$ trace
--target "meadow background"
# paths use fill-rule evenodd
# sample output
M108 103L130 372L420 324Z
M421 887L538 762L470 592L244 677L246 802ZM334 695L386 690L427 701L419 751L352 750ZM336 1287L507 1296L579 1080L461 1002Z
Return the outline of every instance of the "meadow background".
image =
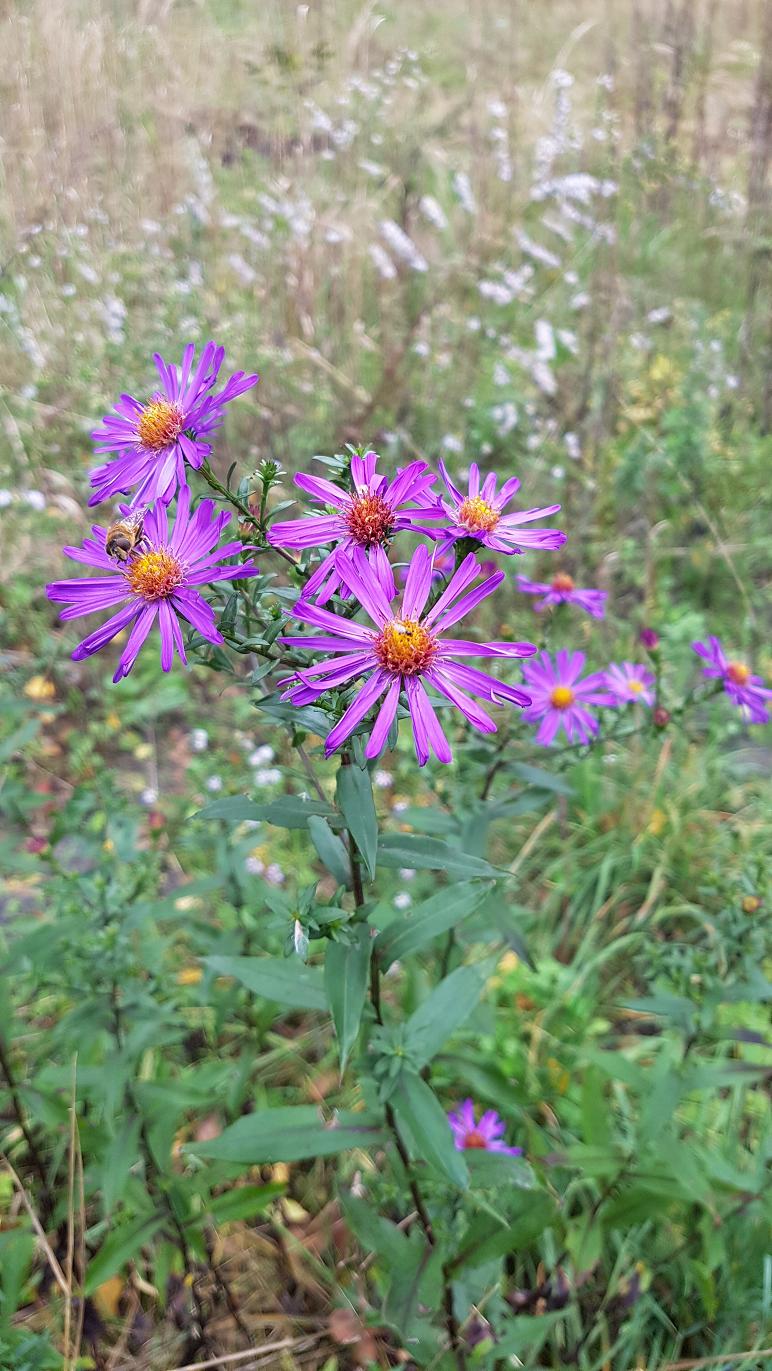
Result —
M261 1169L240 1201L244 1168L221 1171L216 1205L193 1238L179 1216L189 1197L180 1143L210 1137L251 1100L347 1103L328 1026L202 976L200 955L282 945L286 899L312 868L296 832L189 821L214 796L303 789L305 771L235 676L162 671L149 652L118 689L104 660L70 661L77 634L58 625L42 586L67 571L59 548L86 533L90 432L122 390L144 395L153 384L151 356L215 337L233 367L260 371L260 386L232 407L216 453L219 475L274 457L289 474L350 442L374 445L390 464L418 456L519 474L531 505L562 502L566 571L610 595L606 621L569 622L592 667L636 655L640 627L657 627L674 701L697 672L689 643L714 631L769 679L769 477L772 454L772 5L751 0L481 0L255 3L244 0L7 0L0 10L0 814L0 955L0 1144L14 1169L0 1172L0 1366L170 1369L191 1360L189 1271L195 1267L215 1351L282 1344L235 1365L339 1368L410 1363L395 1334L366 1330L367 1239L344 1224L327 1163ZM522 1123L527 1150L552 1159L566 1227L560 1237L538 1217L524 1228L509 1272L525 1318L558 1314L524 1364L655 1371L666 1366L768 1367L772 1334L768 1111L769 743L720 701L685 728L559 758L557 790L520 774L538 795L537 816L515 807L493 830L494 857L517 872L516 930L473 1030L443 1064L449 1102L460 1081ZM379 807L390 822L421 828L421 809L449 810L464 771L417 776L406 747L376 773ZM63 1302L26 1205L48 1234L78 1233L88 1293L78 1361L61 1359ZM383 907L404 911L436 889L436 876L406 869L385 873ZM513 590L502 630L530 636L533 608ZM136 1226L143 1192L169 1213L161 1232ZM126 1112L155 1121L136 1166ZM617 1047L618 1075L601 1081L600 1045ZM75 1101L84 1166L81 1195L71 1123ZM536 578L549 567L531 554L522 569ZM420 1000L421 979L391 992ZM697 1060L688 1081L673 1064Z

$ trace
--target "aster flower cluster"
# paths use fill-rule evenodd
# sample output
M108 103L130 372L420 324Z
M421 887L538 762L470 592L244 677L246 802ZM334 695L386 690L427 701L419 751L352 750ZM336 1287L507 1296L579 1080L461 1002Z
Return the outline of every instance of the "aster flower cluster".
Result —
M91 506L119 495L132 497L119 504L107 526L94 525L80 547L65 547L67 557L103 572L100 576L55 582L45 587L49 600L66 605L60 616L64 620L121 606L104 623L81 642L72 654L75 661L91 656L126 630L130 630L113 679L117 682L129 674L154 623L159 627L162 670L170 671L175 654L186 663L181 618L211 644L224 643L212 609L200 592L199 587L258 574L251 558L241 560L244 549L238 540L217 547L231 514L214 512L214 501L205 499L192 512L187 470L200 468L212 449L208 439L222 423L225 405L256 384L258 376L235 373L219 391L217 387L225 351L211 342L204 347L196 366L194 344L185 347L180 369L155 355L162 388L143 403L129 395L121 395L115 414L105 416L102 427L93 433L97 454L111 453L111 460L91 471ZM177 495L175 522L170 529L167 507Z
M587 745L600 731L596 709L645 706L660 725L670 717L659 701L659 669L628 660L585 675L585 653L560 649L553 655L526 641L481 642L449 636L452 628L493 594L506 578L496 558L559 550L567 539L562 529L535 525L560 511L557 504L520 510L510 508L521 487L517 477L500 480L471 463L462 485L441 460L436 474L424 460L415 460L389 476L379 469L380 457L373 450L355 454L336 480L300 472L295 485L311 502L309 513L285 522L252 517L262 544L294 562L303 587L289 614L305 631L282 635L284 647L316 654L317 660L297 668L283 681L283 698L300 707L321 700L335 715L325 746L329 756L364 725L370 728L364 755L375 759L387 745L402 708L409 716L419 766L433 756L447 764L453 755L439 712L453 706L478 733L497 732L490 709L516 705L537 728L536 743L549 746L562 731L570 745ZM106 525L95 525L80 547L64 548L66 555L102 574L48 585L49 599L63 605L63 620L106 609L112 613L72 653L80 661L127 632L114 680L127 676L154 624L159 628L162 668L169 671L176 656L186 662L182 620L212 645L224 642L211 607L200 593L204 586L258 574L241 541L219 542L231 514L217 512L210 498L193 507L187 476L204 466L227 405L255 385L259 377L238 372L221 384L224 349L209 341L197 359L193 343L185 347L180 367L154 356L161 387L143 401L124 393L93 435L97 454L110 458L91 472L92 503L121 497ZM717 638L693 646L704 661L703 676L719 681L747 723L767 722L770 692L745 663L727 657ZM571 573L559 567L547 582L517 575L516 587L534 601L537 616L569 604L600 620L605 616L607 591L577 586ZM525 658L523 689L468 663L475 656L497 663ZM392 543L403 534L420 540L406 561L391 562ZM656 667L660 643L654 630L644 629L639 639ZM227 494L206 467L209 484ZM176 496L176 513L172 524L167 509Z

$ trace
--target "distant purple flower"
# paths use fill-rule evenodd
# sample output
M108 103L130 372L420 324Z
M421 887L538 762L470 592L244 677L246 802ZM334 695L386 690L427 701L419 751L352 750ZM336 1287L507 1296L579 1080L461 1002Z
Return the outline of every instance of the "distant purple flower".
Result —
M660 643L660 639L658 633L653 628L645 627L640 630L638 637L639 641L648 651L652 652L656 651Z
M439 469L449 497L421 511L426 519L446 518L451 524L439 532L441 549L461 539L473 538L492 550L509 554L519 553L525 548L558 548L566 541L566 534L557 529L526 530L522 525L555 513L561 508L559 504L508 514L502 513L520 487L520 480L514 477L505 481L497 493L497 475L489 474L481 484L479 466L472 464L469 470L468 492L464 494L452 481L442 460L439 460Z
M65 547L64 552L73 560L98 568L109 575L50 583L45 589L50 600L68 605L60 614L63 621L120 605L124 606L78 645L71 656L80 661L101 649L123 630L132 627L114 676L115 683L128 675L153 624L157 618L161 640L161 662L164 672L172 668L175 648L183 664L186 660L179 616L185 619L210 643L221 644L224 640L216 627L213 611L196 587L258 574L251 561L223 568L218 563L243 551L241 543L233 541L213 550L232 515L220 512L213 519L214 501L205 499L190 516L190 490L181 487L173 530L169 531L167 509L160 501L144 517L144 540L126 562L118 564L105 552L105 529L94 525L81 547Z
M454 1137L456 1150L469 1150L480 1149L517 1156L522 1156L523 1148L508 1146L501 1140L507 1126L494 1109L483 1113L477 1122L475 1116L475 1105L469 1097L462 1102L457 1111L448 1112L448 1121Z
M421 543L413 554L398 612L391 607L397 593L392 570L382 549L376 546L369 562L362 547L352 553L338 552L334 569L377 627L372 628L303 601L296 602L291 614L321 632L304 637L284 637L289 646L339 654L298 671L284 697L299 706L312 702L324 692L347 685L364 675L367 679L326 740L325 751L328 756L345 741L385 694L364 753L369 759L380 755L396 715L401 692L405 692L419 765L424 766L432 751L442 763L452 761L451 750L425 688L427 683L459 709L478 732L493 733L497 727L489 715L466 691L490 703L525 705L531 702L527 694L455 659L473 656L524 657L537 651L532 644L511 642L481 644L462 639L442 638L442 634L492 593L505 577L498 571L471 590L481 571L473 553L467 556L428 613L422 617L432 584L432 563L427 547Z
M209 341L193 371L195 348L191 343L185 348L180 371L156 353L154 359L163 388L143 404L130 395L122 394L113 414L105 415L102 428L93 432L97 455L116 452L117 456L91 472L91 484L96 489L89 502L91 506L137 487L131 501L132 506L149 504L159 498L168 505L179 486L186 484L186 465L198 470L212 449L208 437L222 424L224 406L257 383L258 376L236 372L220 392L214 392L226 350Z
M770 720L765 700L772 698L772 691L764 686L763 678L752 674L750 667L742 661L727 659L719 639L712 635L706 643L696 642L692 644L693 650L709 664L703 668L703 675L709 678L722 679L725 691L735 705L747 714L749 723L765 724Z
M306 549L335 545L305 584L303 598L316 595L318 604L325 604L341 583L335 563L337 549L352 550L358 546L368 551L387 546L396 532L421 526L415 502L425 500L435 479L425 462L417 461L402 469L391 479L376 471L379 455L371 450L362 457L355 455L351 460L352 493L347 492L326 479L301 473L295 476L295 484L324 506L333 506L335 513L316 513L301 519L271 524L267 540L274 546Z
M552 606L565 602L575 604L595 618L602 619L604 615L607 592L596 589L582 589L576 588L572 577L564 572L558 572L549 583L534 582L523 575L517 575L517 587L522 593L543 596L542 600L535 606L537 612L541 612Z
M655 676L649 669L642 665L626 661L620 664L611 664L603 675L605 684L615 697L615 703L642 703L652 707L655 697L653 687L655 683Z
M561 727L570 742L588 743L598 731L599 723L586 706L614 705L616 700L605 687L604 673L595 673L579 680L585 661L584 653L561 650L556 653L554 661L547 652L542 652L536 660L525 664L523 669L527 687L532 697L532 704L522 717L530 721L543 720L535 740L539 743L549 747Z

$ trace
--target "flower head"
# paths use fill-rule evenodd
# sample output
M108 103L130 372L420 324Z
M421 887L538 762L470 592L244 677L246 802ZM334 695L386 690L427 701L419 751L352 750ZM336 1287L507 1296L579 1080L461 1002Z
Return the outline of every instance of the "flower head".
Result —
M656 652L659 646L660 642L659 634L652 627L643 627L640 631L638 637L640 643L650 652Z
M479 467L475 463L470 466L467 493L462 492L452 481L444 464L440 459L439 469L449 497L422 510L424 518L450 520L449 526L441 531L439 547L444 548L461 539L473 539L495 551L511 554L519 553L525 548L558 548L566 541L566 534L556 529L525 530L522 525L558 512L560 504L508 514L503 512L521 485L517 477L506 480L497 492L497 475L490 474L481 482Z
M301 473L295 476L295 484L333 512L313 514L305 518L272 524L268 534L268 542L276 546L297 548L317 548L333 545L333 550L327 555L305 585L303 598L316 595L319 604L324 604L341 584L336 565L336 551L340 548L351 551L359 547L370 553L374 548L386 548L397 531L420 527L415 503L425 498L435 478L425 462L417 461L402 469L391 479L377 472L378 454L370 450L362 457L355 455L351 462L352 492L347 492L325 479Z
M621 704L630 703L642 703L651 707L654 703L654 690L655 676L646 666L625 661L620 664L611 664L603 675L605 684L615 698L615 703Z
M67 605L60 615L64 621L92 612L122 606L113 616L81 642L72 655L78 661L98 651L123 630L132 627L113 680L118 681L129 674L156 618L161 640L161 662L164 672L172 668L175 648L183 664L186 659L179 616L188 621L208 642L220 644L224 641L216 626L213 612L196 587L258 574L251 561L224 567L217 563L242 552L242 545L235 541L216 548L221 532L232 516L225 512L213 516L214 501L204 499L191 516L189 488L181 487L174 525L170 532L166 506L160 502L144 516L144 537L128 560L118 564L105 552L106 529L94 525L91 536L84 539L82 546L63 549L70 558L110 574L57 582L45 587L49 599Z
M168 505L178 488L186 483L186 464L197 470L211 451L210 436L222 423L224 406L257 383L258 376L236 372L219 392L214 392L226 350L209 341L204 348L194 369L195 345L185 347L180 370L157 354L153 355L162 386L144 403L124 393L115 406L115 412L104 417L102 427L93 432L97 455L112 453L117 455L91 473L91 483L95 490L89 502L92 506L136 487L131 506L150 504L158 498Z
M537 612L541 612L552 606L562 603L575 604L593 617L600 619L604 617L607 592L596 589L584 588L577 588L572 577L567 573L560 571L554 575L551 581L545 583L533 581L522 575L518 575L517 580L518 589L524 594L539 595L543 597L535 606Z
M501 1140L507 1126L494 1109L481 1114L478 1122L475 1116L475 1108L472 1099L468 1098L462 1102L457 1111L448 1112L448 1120L457 1150L467 1150L482 1149L517 1156L522 1155L523 1149L518 1147L509 1147Z
M693 650L708 663L702 668L705 677L723 680L724 690L734 704L740 708L749 722L763 724L770 720L765 700L772 698L772 691L764 686L762 677L753 674L747 663L737 659L728 659L718 638L712 635L706 643L696 642L692 644Z
M323 692L347 685L361 677L367 678L325 742L327 756L337 749L383 697L365 752L368 759L380 755L395 719L401 692L405 692L419 765L424 766L433 751L441 762L451 762L452 753L426 689L427 684L457 708L474 727L484 733L496 732L496 724L473 696L494 704L528 705L528 694L456 659L470 657L522 657L537 651L531 643L480 643L443 637L446 631L487 597L504 579L499 571L472 588L481 571L473 553L466 557L432 608L424 614L432 583L432 560L426 545L418 546L411 560L399 609L393 606L397 593L392 570L382 549L376 547L369 561L362 548L336 554L335 568L338 575L375 625L364 625L301 600L291 610L294 617L318 631L306 637L287 637L282 640L292 646L336 654L310 667L298 670L284 696L299 706L315 701Z
M528 690L532 697L532 704L523 717L529 720L542 720L536 739L538 743L547 746L552 743L558 731L562 728L570 742L587 743L598 730L598 721L586 706L614 705L617 701L605 688L604 673L595 673L580 680L585 661L585 653L560 650L555 655L554 661L547 652L542 652L535 661L524 665L524 674Z

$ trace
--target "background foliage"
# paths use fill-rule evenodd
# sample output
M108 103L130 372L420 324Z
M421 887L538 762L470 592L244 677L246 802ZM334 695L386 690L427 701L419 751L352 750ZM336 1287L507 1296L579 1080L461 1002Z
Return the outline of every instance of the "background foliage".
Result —
M442 1365L430 1325L442 1285L410 1217L405 1174L380 1144L325 1156L320 1119L361 1127L355 1039L344 1075L325 999L320 940L335 931L339 885L320 824L314 851L292 805L318 764L313 734L297 749L252 701L255 660L231 657L233 674L162 672L148 653L118 690L102 660L76 663L40 587L61 570L60 545L84 534L90 430L120 390L147 390L152 352L213 335L262 383L231 411L217 454L219 476L273 456L290 472L349 441L373 443L390 463L442 454L457 467L473 456L524 479L532 504L562 499L568 570L611 594L603 625L566 615L548 630L588 650L591 666L637 653L636 630L653 622L662 634L666 689L677 702L695 673L689 642L714 630L770 675L763 589L768 570L770 375L769 183L772 35L767 5L694 3L564 4L251 6L231 0L150 5L11 3L0 18L3 131L0 285L2 571L0 1011L0 1365L168 1368L254 1346L253 1366ZM429 1203L457 1251L451 1271L469 1364L657 1370L715 1355L717 1365L762 1367L772 1311L768 1168L769 747L720 701L666 732L546 761L521 723L496 747L470 741L451 772L416 772L406 745L373 774L375 803L387 834L371 916L400 954L382 989L387 1010L414 1029L439 973L485 969L468 1018L431 1044L432 1086L447 1107L468 1093L500 1110L527 1159L503 1176L482 1156L462 1207L429 1177ZM452 895L462 911L452 940L404 942L416 915L436 920ZM499 633L535 634L530 604L512 592ZM248 1149L204 1161L227 1126L249 1129ZM306 972L293 956L296 915L311 938ZM436 841L449 841L459 866L437 875ZM306 1108L260 1136L269 1108ZM335 768L320 766L332 814Z

